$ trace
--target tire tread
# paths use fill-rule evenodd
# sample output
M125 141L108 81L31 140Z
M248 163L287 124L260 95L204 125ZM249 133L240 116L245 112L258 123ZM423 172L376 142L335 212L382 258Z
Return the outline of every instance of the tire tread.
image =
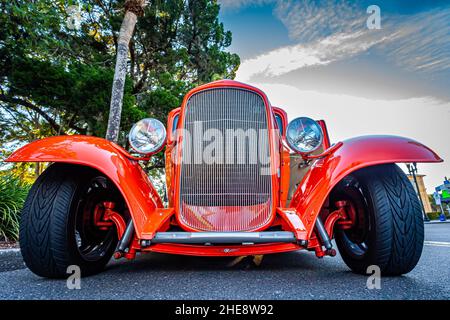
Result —
M424 229L421 205L411 183L401 169L396 164L387 164L362 169L354 174L367 191L374 224L373 239L370 245L374 246L362 261L356 261L340 250L343 258L347 265L355 272L365 274L368 265L378 265L384 275L400 275L410 272L417 264L422 253L424 238ZM339 239L337 239L339 248Z

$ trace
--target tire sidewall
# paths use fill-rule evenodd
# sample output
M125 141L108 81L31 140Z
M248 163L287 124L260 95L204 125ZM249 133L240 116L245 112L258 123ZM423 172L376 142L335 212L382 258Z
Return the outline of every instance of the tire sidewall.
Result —
M352 270L361 274L366 274L367 266L373 264L373 261L376 261L376 251L377 229L377 217L375 213L377 209L374 204L371 191L370 184L367 184L358 174L354 174L354 176L361 185L360 185L365 203L365 210L364 214L369 221L370 228L368 232L367 244L369 249L361 256L357 256L349 251L351 251L348 247L344 238L345 236L343 230L337 230L335 239L339 251L344 261L347 265L352 265Z
M67 211L68 213L66 223L66 229L65 231L67 235L66 240L66 245L68 252L69 260L80 267L82 275L91 275L100 272L109 261L114 251L117 241L117 237L115 237L105 254L101 259L94 261L86 260L81 254L77 246L75 232L77 215L78 203L86 186L92 178L100 174L90 173L92 174L87 174L78 180L69 205L67 207Z

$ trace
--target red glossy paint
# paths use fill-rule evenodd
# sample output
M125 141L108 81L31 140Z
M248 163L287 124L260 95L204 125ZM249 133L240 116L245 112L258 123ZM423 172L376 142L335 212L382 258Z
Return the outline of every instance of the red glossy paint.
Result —
M181 108L176 108L169 113L167 123L167 144L165 152L165 165L166 185L168 201L170 207L174 207L174 187L173 185L175 172L174 159L172 159L174 149L177 143L176 138L176 128L174 128L174 124L175 118L179 116Z
M126 228L126 224L121 214L115 211L114 210L115 204L111 202L105 202L104 205L105 209L104 216L104 220L108 221L108 220L112 221L115 225L116 226L117 234L119 239L122 238ZM102 221L98 221L96 225L102 224Z
M161 231L165 231L169 228L170 224L170 220L174 214L174 208L157 208L152 214L150 218L151 222L144 225L142 233L140 239L150 240L154 237L156 232Z
M330 148L331 144L327 127L326 122L323 120L317 120L318 123L322 129L323 135L324 135L323 142L323 148L324 150Z
M149 221L149 217L156 208L164 206L154 187L145 173L137 162L127 158L127 152L116 144L101 138L86 136L77 136L57 136L44 139L33 142L21 148L12 154L5 162L60 162L86 166L94 168L106 175L117 187L122 193L130 211L134 223L137 236L140 237L143 228Z
M269 254L285 252L298 250L303 248L295 244L284 243L282 244L263 244L255 245L233 246L207 246L193 245L171 244L156 244L144 249L144 251L148 251L164 253L200 256L241 256L252 255Z
M265 93L259 89L243 83L231 80L219 80L195 88L188 92L185 96L182 103L178 124L178 128L183 128L185 119L185 110L187 103L191 96L201 91L210 89L228 87L242 89L251 91L261 96L264 102L267 112L268 130L273 134L269 138L269 148L271 157L273 160L271 163L271 174L273 190L272 191L272 200L274 204L279 203L279 180L277 173L279 166L279 150L273 133L278 131L274 122L275 120L273 114L272 107ZM181 161L182 157L182 142L183 136L181 135L177 135L176 149L177 160L174 166L175 179L174 186L174 190L180 190ZM181 218L179 212L181 207L180 198L177 194L174 197L174 206L178 224L186 231L200 231L188 226ZM247 231L258 231L263 230L272 224L275 219L276 206L273 206L271 219L267 221L260 227L249 230Z
M178 128L174 128L174 119L178 116L179 116L181 109L180 107L174 109L169 113L167 123L167 140L168 144L169 144L174 141L175 137L176 136L172 133Z
M301 240L307 240L307 231L301 219L300 220L300 216L296 210L292 208L277 208L277 212L278 214L284 222L288 225L289 229L290 230L294 232L295 234L296 239Z
M65 136L53 137L33 142L14 152L6 161L11 162L62 162L92 167L109 177L124 196L134 223L136 235L125 258L132 259L138 251L151 251L176 254L214 256L233 256L275 253L303 249L298 244L265 244L238 246L212 246L169 244L157 244L141 248L140 239L151 240L157 231L165 231L174 225L192 231L181 223L176 214L180 205L178 196L180 171L179 161L174 161L181 158L182 135L172 135L172 127L174 118L179 115L178 128L183 127L185 105L190 96L202 90L219 87L235 87L254 91L262 97L268 111L269 129L276 129L274 115L278 114L285 120L284 131L287 124L287 115L282 109L271 106L265 94L257 88L231 80L224 80L211 83L194 89L185 96L182 106L169 113L168 126L168 139L166 151L166 174L168 190L169 208L163 208L162 202L155 189L137 161L142 159L134 158L119 146L104 139L84 136ZM275 139L280 139L279 134L269 139L271 156L275 159L272 164L273 197L274 205L273 217L266 225L255 231L263 230L272 226L279 226L284 230L293 231L299 240L308 240L308 249L315 251L318 256L325 255L320 242L313 232L316 219L333 187L345 176L361 168L387 163L418 162L441 162L440 157L429 148L411 139L391 136L370 136L353 138L342 142L318 159L312 159L312 166L300 183L289 208L285 208L287 192L289 185L289 150L285 146L276 144ZM343 212L333 212L326 224L327 230L331 235L333 226L342 222ZM112 213L109 218L120 227L119 233L123 233L125 223ZM322 120L320 124L326 135L324 142L325 149L331 146L325 124Z
M316 161L304 177L297 190L290 205L295 208L299 212L308 232L308 236L311 236L315 221L320 211L325 200L335 185L346 176L355 171L362 168L387 163L438 162L443 161L434 151L420 143L408 138L393 136L362 136L343 141L343 145L327 157Z
M350 204L345 201L339 201L335 205L339 208L328 215L324 225L325 229L330 237L331 238L333 237L333 233L334 227L336 223L338 224L340 229L346 229L351 228L354 224L356 220L356 215L355 208Z
M282 142L280 153L280 200L279 207L285 207L287 203L288 196L290 184L290 151L286 144Z
M283 109L273 106L272 107L273 113L278 116L282 119L283 127L281 128L283 137L284 138L286 134L286 131L288 123L288 118L287 114Z

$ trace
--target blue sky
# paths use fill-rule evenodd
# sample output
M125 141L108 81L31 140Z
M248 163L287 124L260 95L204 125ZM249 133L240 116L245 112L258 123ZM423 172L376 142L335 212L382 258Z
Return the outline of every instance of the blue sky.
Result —
M237 80L253 84L265 90L274 105L284 107L292 118L298 116L308 116L325 119L329 125L331 137L340 140L357 135L386 133L411 137L428 145L450 162L450 146L447 145L450 119L450 0L423 1L376 0L349 1L327 0L322 1L256 0L218 0L221 4L221 20L227 29L233 32L233 43L230 51L238 53L241 57L242 63L237 75ZM450 166L446 163L437 165L424 165L420 167L427 176L425 181L430 193L442 180L443 176L450 176ZM370 14L365 11L369 5L379 5L381 16L381 30L368 30L366 21Z

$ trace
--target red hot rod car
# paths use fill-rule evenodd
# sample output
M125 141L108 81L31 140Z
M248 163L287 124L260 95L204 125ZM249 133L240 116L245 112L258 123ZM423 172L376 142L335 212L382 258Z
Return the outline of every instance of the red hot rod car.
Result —
M48 162L52 163L33 185L22 211L20 230L20 246L25 263L35 274L46 277L65 277L68 265L79 265L83 275L94 274L102 270L111 257L133 259L137 252L156 252L186 255L211 256L235 256L269 254L304 249L315 252L317 257L334 256L333 237L345 263L356 273L365 273L368 266L378 264L383 274L398 275L412 271L419 259L423 248L424 230L421 206L411 184L396 163L442 162L441 158L429 148L411 139L393 136L363 136L331 144L324 121L315 121L304 117L295 119L288 124L287 115L282 109L272 106L264 93L257 88L230 80L222 80L195 88L186 95L181 106L169 113L167 129L156 119L143 119L130 130L129 142L133 151L129 152L112 142L91 136L57 136L33 142L14 152L6 161L13 162ZM140 164L165 147L167 204L163 202Z

